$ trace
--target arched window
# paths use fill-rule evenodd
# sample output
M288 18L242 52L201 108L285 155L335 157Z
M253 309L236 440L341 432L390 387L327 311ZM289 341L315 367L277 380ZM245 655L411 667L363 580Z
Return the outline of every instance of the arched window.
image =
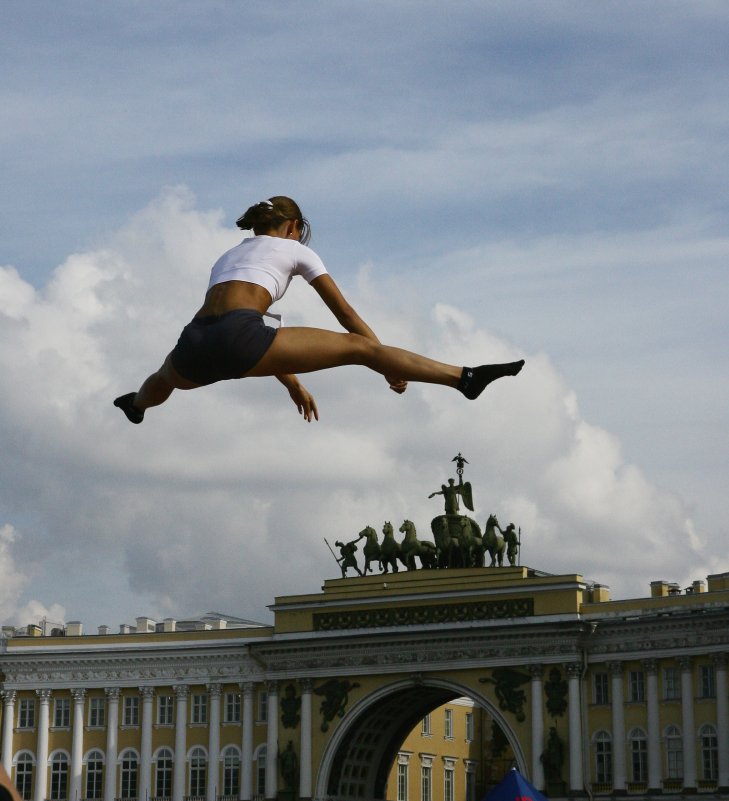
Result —
M712 725L707 724L700 729L699 734L701 746L702 764L702 779L709 781L716 781L718 776L718 744L716 730Z
M68 795L68 758L66 754L62 752L58 752L52 756L51 763L51 780L50 797L51 801L67 801Z
M171 798L173 768L173 754L168 748L163 748L158 751L154 761L155 767L155 798Z
M605 731L599 731L594 735L595 748L596 770L596 783L612 783L612 746L611 737L609 733Z
M204 749L200 747L195 747L190 751L189 758L189 792L191 796L196 797L204 796L206 792L207 761Z
M239 751L233 746L229 746L222 752L223 768L223 795L238 797L240 788L240 765L241 763Z
M632 779L635 782L647 782L647 740L645 732L641 728L637 728L630 731L629 740L631 757Z
M93 750L87 755L86 762L86 783L85 798L93 800L103 798L103 764L104 758L102 752L98 750Z
M25 801L31 801L33 794L33 781L34 757L28 752L23 752L18 755L16 760L15 775L15 785L22 800Z
M264 744L257 748L255 755L256 763L256 793L262 797L265 797L267 748Z
M120 790L122 799L136 799L137 795L138 757L134 750L128 749L121 753L119 761L121 766L121 785Z
M683 745L681 732L678 727L671 725L665 731L666 767L667 779L683 779Z

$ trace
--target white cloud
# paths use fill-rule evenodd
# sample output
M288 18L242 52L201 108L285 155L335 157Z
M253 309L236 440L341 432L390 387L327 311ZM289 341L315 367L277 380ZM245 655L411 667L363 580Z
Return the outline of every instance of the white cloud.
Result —
M551 572L577 572L612 586L614 595L644 594L652 578L688 581L718 562L704 559L685 504L625 460L616 437L582 419L575 395L545 353L526 353L527 365L519 378L499 381L473 404L446 388L414 386L401 398L389 392L382 378L355 366L303 377L318 399L322 418L319 424L303 425L284 390L272 379L231 382L173 396L162 408L150 410L143 425L132 427L110 403L114 396L136 387L160 362L201 300L211 260L238 239L238 233L223 227L220 213L198 212L189 191L168 189L100 249L68 256L45 288L35 291L10 267L0 272L0 369L6 379L0 421L6 456L0 465L0 509L5 520L0 541L0 614L57 617L62 608L91 625L110 621L90 618L185 615L216 607L259 620L275 595L317 590L322 579L338 574L324 541L354 537L365 526L411 518L423 535L441 506L426 497L453 473L452 456L463 451L481 523L491 512L522 527L525 564ZM361 269L356 287L344 289L382 338L454 363L511 360L523 354L516 343L497 336L455 304L435 303L429 311L381 293L375 263ZM335 325L314 294L301 282L293 286L282 307L288 323ZM23 538L16 537L15 520L27 515ZM18 572L17 564L31 565L34 577Z

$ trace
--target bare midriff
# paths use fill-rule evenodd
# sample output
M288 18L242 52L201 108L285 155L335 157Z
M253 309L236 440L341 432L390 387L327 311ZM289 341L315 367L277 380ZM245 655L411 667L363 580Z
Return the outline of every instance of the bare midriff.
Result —
M223 314L236 309L254 309L265 314L272 302L271 294L265 288L259 285L242 281L229 281L214 285L208 291L203 305L196 314L197 318Z

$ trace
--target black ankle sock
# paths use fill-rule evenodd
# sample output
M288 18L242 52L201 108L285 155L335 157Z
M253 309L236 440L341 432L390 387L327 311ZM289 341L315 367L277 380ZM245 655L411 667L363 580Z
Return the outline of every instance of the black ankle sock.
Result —
M113 405L123 411L129 421L135 424L138 424L142 422L144 418L144 411L141 411L133 405L133 401L136 396L135 391L119 397L114 400Z
M475 400L491 382L505 376L514 376L518 374L524 365L524 359L515 362L498 364L482 365L474 368L464 367L457 387L468 399Z

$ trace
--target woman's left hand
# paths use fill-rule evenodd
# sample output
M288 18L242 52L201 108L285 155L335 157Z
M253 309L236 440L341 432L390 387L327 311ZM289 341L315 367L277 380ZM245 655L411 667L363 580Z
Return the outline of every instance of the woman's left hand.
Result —
M289 393L291 398L296 405L300 414L302 414L304 418L307 422L311 422L312 418L318 420L318 411L314 397L311 394L302 384L299 383L296 385L288 387Z

